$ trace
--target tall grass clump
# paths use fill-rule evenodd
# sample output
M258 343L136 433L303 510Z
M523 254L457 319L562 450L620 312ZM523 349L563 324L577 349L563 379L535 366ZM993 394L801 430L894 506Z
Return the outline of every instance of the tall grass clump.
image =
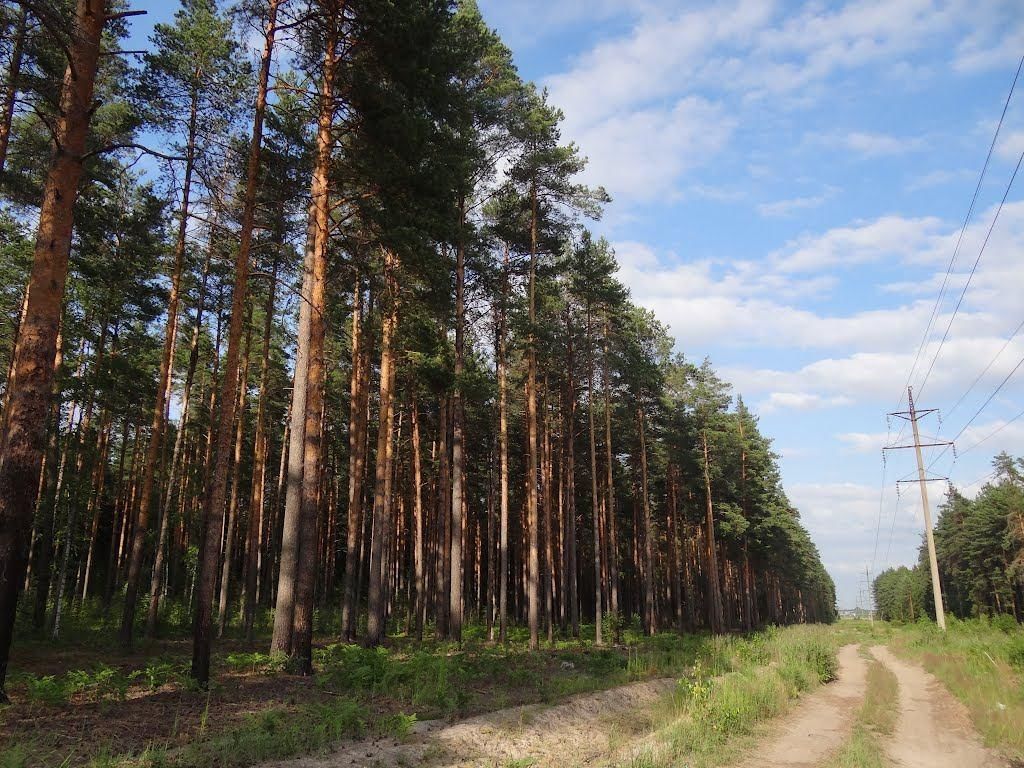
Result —
M691 672L680 679L676 689L660 716L660 726L655 735L655 746L642 754L633 757L631 765L660 766L686 765L695 767L716 765L734 758L749 744L760 724L787 711L801 693L834 679L837 671L835 635L826 628L809 626L766 630L744 638L732 637L715 638L706 644Z

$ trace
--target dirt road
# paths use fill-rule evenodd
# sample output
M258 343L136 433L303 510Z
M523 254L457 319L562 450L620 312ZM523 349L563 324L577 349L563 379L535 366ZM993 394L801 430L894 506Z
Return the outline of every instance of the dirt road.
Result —
M558 706L535 705L506 709L451 724L438 721L419 723L410 738L400 741L389 738L350 743L327 757L313 757L278 764L272 768L489 768L521 765L533 768L571 768L627 761L658 737L651 735L652 707L675 688L675 679L660 679L576 697ZM871 648L872 655L894 673L899 685L899 715L895 732L882 743L892 768L1003 768L1006 764L996 753L985 748L971 725L966 711L934 677L915 665L896 658L886 647ZM806 768L824 766L850 735L866 690L867 663L856 644L840 649L837 680L801 700L790 714L769 725L773 735L753 750L738 768Z
M970 721L967 711L936 678L921 668L897 658L884 645L871 648L872 655L890 669L896 677L899 685L900 715L894 735L886 744L887 754L894 765L904 768L996 768L1006 764L993 752L985 748Z

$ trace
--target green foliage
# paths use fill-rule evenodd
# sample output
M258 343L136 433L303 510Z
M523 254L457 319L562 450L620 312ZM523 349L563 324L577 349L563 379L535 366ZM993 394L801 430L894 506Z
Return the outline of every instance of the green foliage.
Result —
M159 763L152 759L139 765L148 768L164 765L180 768L243 768L268 760L315 752L343 738L359 737L365 732L367 712L364 706L350 699L340 699L334 702L302 706L297 711L273 709L249 717L242 726L225 731L207 739L192 743L180 752Z
M66 682L58 677L53 675L38 677L27 675L23 679L29 701L33 703L52 706L68 702L68 692Z

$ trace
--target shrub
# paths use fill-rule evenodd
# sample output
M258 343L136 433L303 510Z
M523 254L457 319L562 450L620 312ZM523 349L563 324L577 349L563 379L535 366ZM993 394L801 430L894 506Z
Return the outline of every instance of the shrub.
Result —
M1010 665L1023 672L1024 672L1024 634L1019 634L1009 642L1007 649L1007 659Z
M65 682L53 675L38 677L30 675L24 678L28 700L34 703L52 706L68 702L69 694Z
M1005 613L999 614L993 618L991 624L993 628L1008 634L1015 632L1019 627L1014 617Z

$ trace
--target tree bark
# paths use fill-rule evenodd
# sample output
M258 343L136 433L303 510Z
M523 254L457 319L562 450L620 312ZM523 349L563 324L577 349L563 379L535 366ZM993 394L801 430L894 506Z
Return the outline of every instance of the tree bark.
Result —
M385 634L384 553L385 533L389 524L387 517L388 508L387 489L393 445L392 434L394 423L393 405L395 372L394 337L397 323L398 295L396 268L396 257L390 249L385 249L384 256L385 263L384 268L389 303L382 324L379 412L379 426L377 444L374 499L369 561L367 645L373 648L381 643Z
M45 445L58 332L72 235L74 209L93 104L92 99L103 28L109 19L105 0L78 0L75 15L75 33L69 50L70 60L62 85L60 117L57 124L55 146L45 183L29 287L27 310L15 356L16 384L8 399L6 428L0 440L0 700L6 700L4 686L16 615L17 600L26 568L33 511Z
M352 315L352 370L350 384L349 477L345 572L344 577L344 597L342 609L342 639L350 643L354 640L358 606L357 581L359 572L360 535L362 528L362 503L366 461L370 356L368 340L364 339L362 276L356 277Z
M228 605L230 594L230 580L234 557L235 532L239 514L239 496L240 474L244 436L245 410L250 353L252 308L250 303L247 313L246 326L247 330L240 368L237 401L230 498L226 514L226 529L224 537L218 610L218 638L222 637L226 626Z
M425 581L424 523L423 518L421 452L418 403L414 393L410 402L411 420L411 441L413 480L414 553L415 588L414 623L417 640L422 640L426 606Z
M216 575L229 473L231 441L236 416L238 375L244 317L248 294L249 266L262 146L262 133L276 26L276 14L280 0L268 0L268 13L247 167L247 174L243 205L239 248L236 255L227 348L222 379L221 407L217 424L215 461L206 505L202 551L197 576L198 587L193 629L193 654L191 674L202 686L208 682L209 672L213 597L216 587Z
M598 488L596 434L594 411L596 407L594 400L594 353L592 335L592 313L588 303L587 311L588 381L587 388L588 404L590 469L592 498L593 532L595 588L595 645L602 645L602 603L603 599L602 586L600 519L601 515Z
M509 287L509 255L507 245L504 251L504 263L502 279L502 294L496 307L498 318L497 322L496 359L499 399L499 465L500 469L499 530L499 640L503 643L507 642L509 559L509 479L508 456L508 415L506 361L506 306Z
M536 277L538 257L538 210L537 183L535 178L531 186L531 243L528 294L528 317L529 321L526 388L527 444L527 471L528 585L527 593L529 636L529 648L536 651L539 647L539 616L540 606L539 583L539 536L537 479L538 467L537 376L536 341Z
M655 591L656 578L654 556L654 531L651 516L648 477L648 462L644 411L642 406L637 406L637 418L640 454L642 507L644 531L645 581L644 587L645 613L644 627L648 635L654 635L657 630Z
M271 336L276 298L280 250L275 248L274 257L264 314L264 321L259 390L255 420L253 471L250 498L244 572L245 595L243 609L243 626L246 640L251 643L254 638L254 629L260 556L262 551L264 525L266 476L269 449L266 419L266 405L268 397Z
M196 309L196 318L190 343L189 361L183 388L181 417L172 456L168 482L161 515L160 526L150 585L150 601L147 613L145 637L155 637L159 616L160 591L165 563L176 477L186 433L191 393L199 358L199 343L201 332L210 264L213 249L211 244L207 249Z
M330 234L330 196L329 178L333 145L331 132L335 108L334 81L337 62L338 16L326 19L327 29L316 142L317 152L311 192L314 222L310 288L308 296L310 312L308 360L302 461L301 508L298 549L300 556L297 569L293 626L292 655L297 659L300 672L307 675L312 673L312 636L313 602L317 568L317 529L319 506L319 490L322 468L321 427L325 396L325 361L327 259Z
M711 490L709 451L707 433L703 430L702 435L703 459L703 470L705 483L706 501L705 535L707 578L707 596L709 616L709 626L713 634L721 634L724 630L724 617L720 581L717 548L715 538L713 508Z
M452 543L451 547L449 621L449 637L461 644L463 616L463 504L464 466L463 443L462 380L464 365L465 339L465 245L463 241L463 232L465 213L465 196L459 200L459 241L456 248L455 345L454 380L452 411L453 430L452 445L452 474L451 519Z
M182 198L165 328L165 334L149 440L138 503L135 526L132 537L119 639L123 648L130 648L133 638L135 615L145 553L145 547L149 524L149 514L157 470L160 465L167 405L172 383L173 356L177 334L181 281L185 260L190 198L195 161L197 130L198 92L193 92L190 107Z
M27 8L22 4L13 38L11 54L7 72L8 76L2 103L0 107L0 177L4 170L17 95L23 56L27 22Z

